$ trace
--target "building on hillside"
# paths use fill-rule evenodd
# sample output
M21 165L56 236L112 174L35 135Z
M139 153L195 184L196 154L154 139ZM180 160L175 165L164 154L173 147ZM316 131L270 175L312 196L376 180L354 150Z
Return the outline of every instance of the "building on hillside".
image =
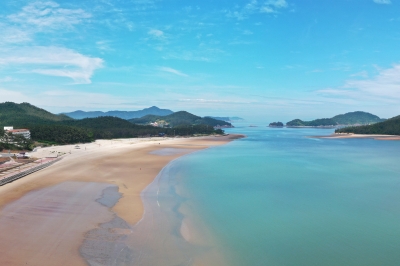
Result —
M21 135L27 139L30 139L30 133L29 129L14 129L11 125L11 128L9 125L8 127L4 127L4 131L7 132L12 133L14 135Z

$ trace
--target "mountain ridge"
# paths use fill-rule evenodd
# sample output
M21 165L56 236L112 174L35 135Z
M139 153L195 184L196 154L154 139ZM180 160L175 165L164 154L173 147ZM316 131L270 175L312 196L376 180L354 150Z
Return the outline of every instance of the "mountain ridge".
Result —
M61 113L75 119L94 118L104 116L111 116L121 118L127 120L135 118L139 118L144 116L147 115L156 115L163 116L168 115L173 113L174 112L168 109L161 109L156 106L152 106L152 107L141 109L143 110L131 111L122 111L114 110L105 112L101 111L86 111L78 110L73 112L65 113Z

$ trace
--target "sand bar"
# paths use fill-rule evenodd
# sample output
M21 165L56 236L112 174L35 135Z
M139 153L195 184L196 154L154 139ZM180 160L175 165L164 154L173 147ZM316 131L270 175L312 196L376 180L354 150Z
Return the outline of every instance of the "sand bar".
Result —
M368 134L355 134L339 133L335 133L335 134L319 136L309 136L312 138L332 139L366 139L385 140L400 140L400 136L398 135L388 135Z
M45 148L32 153L36 158L47 157L56 154L65 157L52 166L11 183L0 187L0 229L2 233L0 240L0 265L88 265L82 257L79 250L85 238L85 234L90 230L109 220L116 215L132 226L141 219L144 210L140 195L141 191L155 178L162 168L172 160L185 154L217 145L221 145L241 136L231 135L220 137L181 138L170 139L166 138L110 140L97 141L90 144L74 145ZM111 209L103 206L94 200L99 198L104 189L110 186L116 186L123 197Z

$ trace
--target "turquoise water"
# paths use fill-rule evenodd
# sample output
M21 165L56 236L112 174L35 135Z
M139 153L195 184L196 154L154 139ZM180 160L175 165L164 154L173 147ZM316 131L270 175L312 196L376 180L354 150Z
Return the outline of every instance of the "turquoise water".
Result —
M228 259L228 265L400 265L400 142L363 139L312 139L305 136L331 134L334 130L318 129L298 129L248 128L244 127L229 130L229 132L246 134L247 138L234 141L228 144L192 154L176 160L170 167L174 177L173 186L183 200L180 209L188 208L198 216L216 238L213 248L221 252Z

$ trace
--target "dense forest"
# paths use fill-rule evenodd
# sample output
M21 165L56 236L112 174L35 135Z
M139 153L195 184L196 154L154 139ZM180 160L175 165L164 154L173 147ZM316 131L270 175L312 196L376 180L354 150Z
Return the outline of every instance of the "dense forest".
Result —
M344 133L365 134L373 134L394 135L400 135L400 116L396 116L383 122L377 123L376 124L363 126L349 127L338 129L334 132L339 133Z
M166 122L172 127L184 125L206 125L214 127L218 125L223 126L227 126L227 127L231 126L231 123L209 117L205 117L203 118L192 114L185 111L180 111L174 113L170 115L165 116L147 115L141 118L127 120L136 124L141 124L145 125L150 123L159 122Z
M164 128L135 124L123 119L115 117L108 117L88 118L79 120L75 120L64 115L55 115L42 109L36 107L27 103L17 104L8 102L0 104L0 136L4 135L3 126L14 126L14 128L29 128L32 140L52 144L70 144L84 142L89 142L98 139L129 138L165 135L172 136L185 136L197 134L222 134L223 130L214 130L213 126L201 124L186 124L180 125L170 128ZM7 143L1 141L0 149L9 148L13 145L9 140ZM211 118L203 120L211 124L215 121ZM25 147L30 144L21 142L21 146Z
M299 119L296 119L286 123L286 126L291 127L311 126L332 126L337 125L337 122L332 119L328 118L321 118L323 119L318 119L310 121L303 121Z
M363 125L376 123L381 122L386 120L382 119L375 115L365 112L359 111L354 112L350 112L345 114L337 115L331 118L327 118L317 119L310 121L303 121L299 119L295 119L286 123L286 126L292 127L313 126L311 127L320 126L325 126L348 125Z

